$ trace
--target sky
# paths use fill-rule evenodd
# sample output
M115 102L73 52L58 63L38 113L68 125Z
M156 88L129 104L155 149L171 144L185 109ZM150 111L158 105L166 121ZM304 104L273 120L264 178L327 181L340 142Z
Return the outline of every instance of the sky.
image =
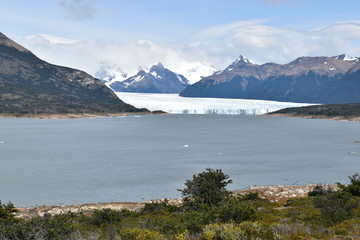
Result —
M1 2L0 9L1 13L0 18L1 32L24 46L41 58L52 63L80 69L92 74L105 67L121 69L131 75L141 66L149 66L161 61L164 66L180 72L189 66L213 66L217 69L222 70L240 55L246 56L254 62L261 64L266 62L287 63L300 56L333 56L346 53L352 56L360 56L360 0L187 0L13 0Z

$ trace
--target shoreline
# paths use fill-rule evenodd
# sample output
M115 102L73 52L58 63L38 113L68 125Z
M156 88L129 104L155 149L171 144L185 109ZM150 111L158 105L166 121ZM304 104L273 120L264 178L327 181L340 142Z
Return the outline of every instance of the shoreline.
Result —
M25 218L42 217L49 214L51 215L55 215L71 213L85 213L97 210L110 209L119 211L125 209L132 211L137 211L144 207L146 203L159 202L166 200L164 199L155 199L150 201L138 202L119 202L97 203L93 203L70 205L40 206L23 208L21 207L15 207L18 211L14 216L21 218ZM261 198L267 199L271 202L284 203L289 199L306 197L309 191L313 190L315 186L319 185L332 188L333 190L337 190L338 186L334 184L308 184L306 185L288 185L266 186L250 186L245 189L237 190L233 190L232 192L234 196L240 196L245 194L257 192ZM170 205L180 205L183 201L182 197L178 199L167 199Z
M0 118L10 118L29 119L75 119L92 118L96 118L117 117L131 116L144 115L168 115L169 113L158 111L155 111L151 112L135 112L113 113L76 113L54 114L0 114Z
M349 117L339 116L331 117L323 115L305 115L288 113L284 114L276 113L268 113L263 115L263 116L276 117L298 118L311 119L333 120L336 121L354 121L352 122L360 121L360 117Z
M76 113L54 114L0 114L0 118L6 118L27 119L75 119L96 118L119 117L132 116L155 115L169 115L171 114L166 112L160 111L155 111L151 112L135 112L113 113ZM360 117L345 117L341 116L331 117L323 115L303 115L288 113L284 114L276 113L267 113L256 116L275 117L297 118L312 119L318 119L340 121L351 121L355 122L360 121Z

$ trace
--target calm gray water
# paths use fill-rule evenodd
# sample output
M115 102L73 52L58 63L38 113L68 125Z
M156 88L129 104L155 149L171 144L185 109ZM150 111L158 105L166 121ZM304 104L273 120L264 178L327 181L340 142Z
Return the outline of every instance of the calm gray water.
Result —
M139 201L160 198L175 198L181 196L176 189L184 187L185 180L207 168L220 168L232 178L233 182L228 189L241 189L251 185L268 185L347 182L347 176L359 171L360 163L360 128L360 122L342 122L327 120L314 120L253 116L203 115L173 115L169 116L151 116L91 119L60 120L12 119L0 119L0 200L4 202L11 201L18 206L25 206L123 201Z

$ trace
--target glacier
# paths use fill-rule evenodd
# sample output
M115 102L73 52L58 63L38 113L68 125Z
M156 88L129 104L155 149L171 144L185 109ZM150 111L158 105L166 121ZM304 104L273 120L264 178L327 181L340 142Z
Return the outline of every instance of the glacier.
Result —
M115 92L121 100L138 108L146 108L152 111L161 110L173 114L221 114L244 115L259 115L290 107L298 107L312 105L314 104L303 103L281 102L262 100L236 99L212 98L191 98L181 97L177 94L163 94L141 93Z

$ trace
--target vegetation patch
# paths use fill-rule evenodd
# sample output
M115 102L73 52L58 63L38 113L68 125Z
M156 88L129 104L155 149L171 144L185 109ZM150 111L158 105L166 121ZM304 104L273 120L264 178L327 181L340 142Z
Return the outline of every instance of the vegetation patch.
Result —
M225 174L219 169L206 169L204 172L194 175L192 179L185 181L185 188L181 190L186 200L180 204L175 204L168 200L146 203L141 209L132 211L123 209L119 210L106 209L100 209L82 213L69 213L56 215L46 214L41 217L35 217L27 219L15 217L16 209L12 203L0 204L0 240L25 239L54 239L58 240L87 239L161 240L169 239L180 240L219 240L264 239L358 239L360 235L360 218L359 195L360 177L357 173L349 177L350 183L346 185L339 184L337 189L315 185L305 197L289 199L284 203L274 202L259 197L259 193L251 192L242 195L230 194L225 187L232 182L229 176Z

